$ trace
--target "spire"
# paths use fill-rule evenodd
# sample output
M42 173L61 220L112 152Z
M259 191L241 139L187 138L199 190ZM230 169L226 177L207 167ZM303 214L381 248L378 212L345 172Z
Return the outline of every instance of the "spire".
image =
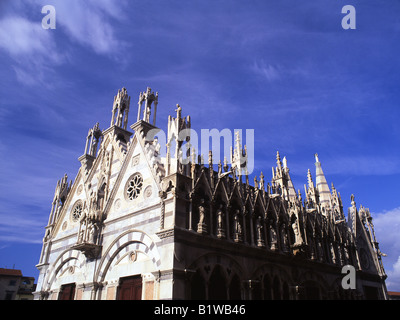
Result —
M314 188L314 186L312 178L310 169L309 168L307 174L308 188Z
M189 169L188 164L191 152L194 147L190 145L191 140L190 133L191 124L190 117L182 117L182 108L178 103L175 110L176 112L176 118L171 116L171 114L168 118L167 145L167 156L166 161L167 175L174 173L187 174ZM182 147L184 142L186 142L186 154L187 158L183 160L183 152ZM201 166L205 164L202 155L198 154L198 162ZM194 163L193 159L191 163Z
M246 147L245 145L243 150L240 137L240 133L239 131L235 131L235 146L233 152L231 147L231 167L236 169L237 174L240 176L242 175L242 172L243 168L246 172L247 160L247 152Z
M121 89L122 90L118 90L118 94L114 97L114 100L112 112L112 117L110 126L114 126L120 127L126 130L127 129L128 117L130 102L130 96L128 96L126 87Z
M260 179L260 189L263 191L265 191L265 182L263 173L261 170Z
M323 171L321 167L321 163L319 161L318 154L315 154L315 158L316 162L315 161L316 171L316 187L318 191L319 195L320 204L323 206L327 206L330 204L331 198L331 194L325 177Z
M310 169L309 168L307 173L308 189L306 185L304 185L304 187L306 198L307 208L310 209L315 209L317 204L318 204L318 198L316 193L316 189L314 186Z
M103 133L100 129L99 127L99 123L96 123L93 128L89 129L86 141L85 147L84 154L78 158L84 170L85 175L87 175L88 174L97 155L98 145L103 135Z
M280 157L279 151L277 151L276 159L277 161L277 168L276 172L278 176L281 176L282 164Z
M158 93L157 91L154 95L154 92L152 92L150 87L147 87L147 89L145 92L141 92L139 96L138 107L137 121L143 120L145 122L150 123L151 108L153 103L154 108L153 117L153 124L151 125L155 126L156 124L156 116L158 101ZM140 119L142 111L142 106L144 101L145 102L142 119Z
M332 191L331 200L332 208L334 211L335 218L338 220L340 220L344 219L343 208L343 207L340 195L334 186L333 182L332 181L331 186Z
M87 154L93 157L96 157L98 143L102 134L101 130L99 128L99 123L96 123L93 128L89 129L86 141L85 149L84 154Z

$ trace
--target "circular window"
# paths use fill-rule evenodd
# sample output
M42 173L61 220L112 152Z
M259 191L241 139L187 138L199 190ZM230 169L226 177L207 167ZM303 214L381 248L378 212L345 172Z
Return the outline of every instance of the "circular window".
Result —
M142 176L138 173L137 173L133 175L128 181L126 189L126 195L129 200L133 200L137 198L139 195L141 191L143 184L143 180Z
M83 205L81 201L78 201L74 206L71 212L72 220L75 222L77 222L80 218L82 215L83 209Z

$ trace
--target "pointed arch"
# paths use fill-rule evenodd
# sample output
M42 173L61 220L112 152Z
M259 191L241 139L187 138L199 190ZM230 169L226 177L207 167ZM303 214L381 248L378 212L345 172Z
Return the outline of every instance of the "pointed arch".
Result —
M189 297L193 300L205 300L206 298L206 283L199 269L198 269L191 279L191 283L190 288L191 296Z
M282 299L281 292L281 284L279 279L278 276L275 276L273 279L272 285L273 299L274 300L280 300Z
M229 201L229 196L223 182L222 183L222 179L218 179L218 181L215 187L214 192L212 198L213 200L218 198L219 196L223 202L224 201L227 204Z
M207 178L206 178L204 170L202 170L199 177L198 178L193 189L193 192L195 192L200 189L211 199L213 194L211 187ZM206 188L201 188L201 186L203 186Z
M266 214L268 219L273 219L271 220L277 221L278 219L278 215L277 211L275 207L274 201L270 198L268 198L266 208Z
M235 201L240 208L242 208L244 204L243 201L242 196L239 190L239 183L235 180L234 186L233 187L229 196L229 202L231 206L234 201Z
M229 286L229 299L232 300L241 300L242 298L241 291L242 293L240 277L236 274L235 273L231 280Z
M217 264L218 265L215 265L210 277L210 279L208 285L208 296L209 300L225 300L228 298L227 293L228 286L227 285L227 278L225 273L221 265Z
M254 210L256 210L256 207L259 206L261 211L263 214L263 218L265 218L266 214L266 208L263 201L260 190L259 189L257 193L256 191L256 194L254 202Z
M199 256L186 268L192 270L196 270L203 278L207 284L210 280L210 276L213 269L215 265L224 266L224 273L226 278L229 283L235 274L240 275L242 279L246 279L247 275L244 268L233 258L227 255L216 253L206 253L206 254Z

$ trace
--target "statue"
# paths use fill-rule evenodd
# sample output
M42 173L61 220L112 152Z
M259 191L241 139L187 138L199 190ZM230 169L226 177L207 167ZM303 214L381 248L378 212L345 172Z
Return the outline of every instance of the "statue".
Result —
M96 224L92 221L90 224L89 228L89 232L88 241L89 243L96 244L97 236L97 228Z
M288 245L287 238L286 225L284 224L282 224L281 229L281 243L282 251L284 252L288 252Z
M294 233L295 239L295 244L294 242L293 246L298 246L302 244L303 244L303 242L299 227L298 222L297 216L296 215L294 211L292 214L292 223L291 225Z
M221 203L217 212L217 237L220 238L224 238L225 236L225 231L223 227L223 221L224 215L223 210L223 206Z
M277 234L274 226L275 222L274 221L270 221L269 225L269 229L271 238L271 244L270 249L275 251L276 250L278 249L277 244Z
M260 215L257 219L256 223L257 233L257 246L259 247L263 247L264 245L264 241L262 235L262 230L263 226L262 225L261 217Z
M240 223L239 218L240 211L238 210L237 209L234 215L234 241L237 242L241 241L242 237L242 228Z
M204 199L201 199L199 207L199 219L197 232L200 233L207 233L207 226L205 222L205 214Z

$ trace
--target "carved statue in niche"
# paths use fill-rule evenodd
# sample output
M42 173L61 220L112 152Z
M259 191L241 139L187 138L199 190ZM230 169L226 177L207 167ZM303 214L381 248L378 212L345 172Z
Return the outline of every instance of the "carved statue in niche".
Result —
M89 212L93 212L97 210L97 193L92 190L90 195L89 206Z
M87 242L93 244L97 244L97 240L98 228L97 223L93 221L90 221L89 223L88 230L89 228L89 233L87 238Z
M197 227L198 227L197 230L198 233L207 233L207 226L205 222L205 212L204 199L201 199L199 207L199 221Z
M323 261L323 252L321 238L318 236L317 235L316 241L317 253L317 257L319 261Z
M271 219L269 225L269 229L271 240L270 249L273 250L277 250L277 235L275 227L275 222L272 220Z
M329 248L332 260L333 263L336 264L338 262L336 258L336 255L334 249L333 244L331 241L329 244Z
M288 243L287 238L286 225L284 224L283 223L280 230L281 232L281 248L283 252L288 252Z
M240 212L238 209L235 211L234 218L234 241L237 242L241 241L242 239L242 228L240 222Z
M224 238L225 236L224 224L223 223L224 217L223 206L221 203L217 212L217 237L220 238Z
M262 235L263 226L262 223L261 217L260 215L257 219L256 223L257 233L257 246L262 247L263 247L265 243L264 242Z
M300 232L299 224L297 216L293 210L292 212L291 219L292 223L291 224L295 238L295 244L294 242L293 246L298 246L304 243Z

